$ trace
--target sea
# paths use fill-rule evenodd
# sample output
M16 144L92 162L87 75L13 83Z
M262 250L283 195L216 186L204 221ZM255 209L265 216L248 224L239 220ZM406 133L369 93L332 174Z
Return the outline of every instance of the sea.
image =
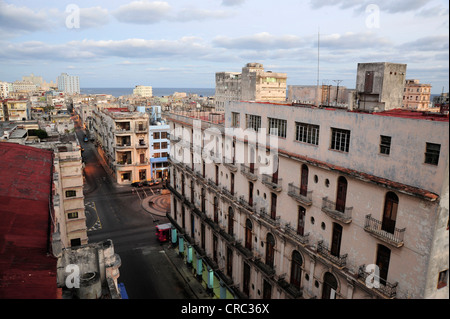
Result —
M153 96L167 96L172 95L176 92L184 92L188 94L197 94L203 97L211 97L215 95L215 88L152 88ZM115 97L118 97L126 95L131 95L134 88L81 88L79 93L88 95L91 94L104 94L111 95Z

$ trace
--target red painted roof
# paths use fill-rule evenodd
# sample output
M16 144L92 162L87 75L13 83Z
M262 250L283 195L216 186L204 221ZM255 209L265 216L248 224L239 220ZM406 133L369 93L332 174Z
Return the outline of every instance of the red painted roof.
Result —
M384 116L399 117L404 118L415 119L435 121L440 121L449 122L449 118L448 114L445 115L443 114L431 112L418 111L403 109L394 109L386 111L371 113L374 115Z
M57 260L49 251L50 218L49 211L49 197L51 192L52 180L53 154L49 151L27 146L12 143L0 142L0 257L0 298L50 299L58 297L58 290L56 284L56 264Z

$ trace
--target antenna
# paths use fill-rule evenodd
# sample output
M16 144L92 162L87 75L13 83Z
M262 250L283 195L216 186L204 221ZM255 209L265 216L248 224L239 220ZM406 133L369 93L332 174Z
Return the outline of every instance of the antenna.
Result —
M320 29L318 26L318 46L317 69L317 91L316 96L317 102L317 106L321 106L319 104L319 71L320 53Z

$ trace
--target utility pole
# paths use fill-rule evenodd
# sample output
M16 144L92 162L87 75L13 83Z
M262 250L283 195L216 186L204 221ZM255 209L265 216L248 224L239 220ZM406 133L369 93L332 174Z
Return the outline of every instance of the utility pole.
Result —
M337 108L338 100L339 84L340 83L344 80L332 80L336 83L337 83L336 99L336 105L335 105Z

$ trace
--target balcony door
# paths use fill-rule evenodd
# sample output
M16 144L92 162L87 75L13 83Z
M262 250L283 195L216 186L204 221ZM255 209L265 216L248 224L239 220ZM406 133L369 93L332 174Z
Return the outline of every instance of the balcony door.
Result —
M249 198L248 202L251 207L253 206L253 183L251 182L249 182Z
M326 272L324 276L323 286L322 291L322 299L335 299L338 285L337 286L337 281L334 275L328 272Z
M250 219L247 219L246 221L245 238L245 248L249 249L251 252L252 248L252 223Z
M272 268L273 268L274 264L274 260L275 244L275 240L272 234L268 233L270 234L267 234L266 243L266 265L267 265Z
M342 238L342 226L336 223L333 223L332 241L330 253L334 256L335 256L339 257L340 253L341 242Z
M300 191L300 195L307 197L308 181L308 172L309 174L308 167L304 164L303 163L301 170L301 176Z
M390 249L382 245L378 245L376 264L379 268L380 283L383 285L387 285L386 284L388 274L388 270L390 261L390 256L391 252Z
M344 176L340 176L338 179L336 205L335 209L338 211L343 213L345 210L346 201L347 187L347 181Z
M388 192L386 195L385 200L384 210L382 224L382 230L383 230L392 234L394 234L397 215L397 211L399 200L396 194L392 192Z
M300 206L298 208L298 219L297 228L297 232L300 236L304 236L304 230L305 220L306 210L304 207Z
M290 281L291 285L292 285L298 289L300 289L301 284L301 280L302 270L301 268L303 260L299 252L297 251L293 251L292 255L291 270L291 274Z

